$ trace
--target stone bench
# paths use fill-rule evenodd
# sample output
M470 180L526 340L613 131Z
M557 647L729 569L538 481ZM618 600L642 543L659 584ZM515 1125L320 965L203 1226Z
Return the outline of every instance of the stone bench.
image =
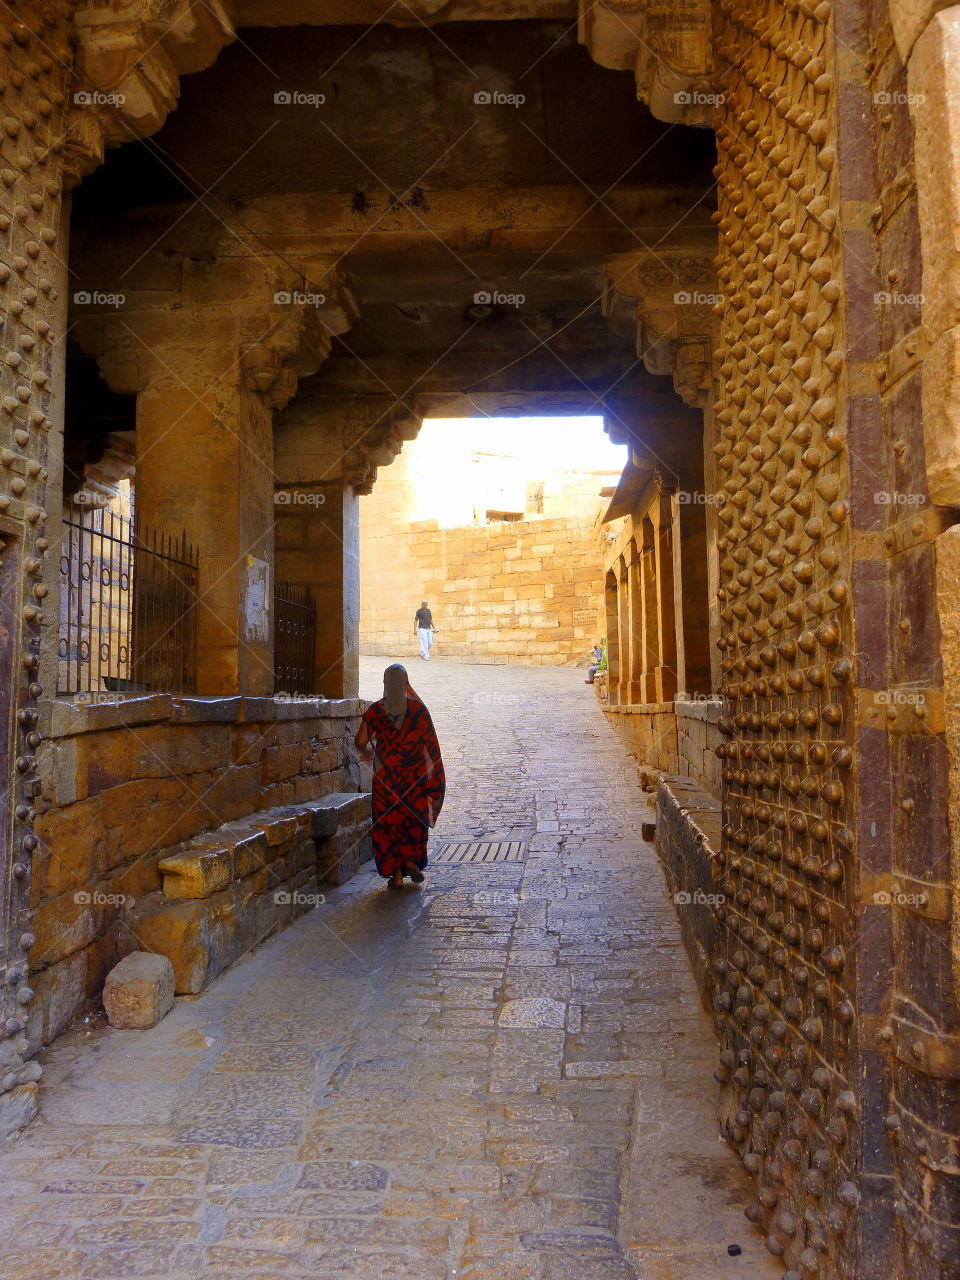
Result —
M714 878L715 864L712 857L720 848L722 816L720 802L690 779L676 776L665 776L660 779L657 790L656 846L676 908L683 938L703 999L708 1001L710 985L709 966L713 951L715 924L713 914L714 899L719 892Z
M196 994L245 952L303 912L321 903L323 883L344 884L371 855L369 793L337 793L298 805L275 808L221 826L170 849L158 862L163 888L138 900L128 925L141 947L169 956L174 968L177 994Z

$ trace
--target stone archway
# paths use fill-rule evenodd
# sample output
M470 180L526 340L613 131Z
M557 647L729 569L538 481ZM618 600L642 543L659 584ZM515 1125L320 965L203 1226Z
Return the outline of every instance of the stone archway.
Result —
M722 696L723 839L712 860L719 891L711 995L723 1044L719 1068L726 1131L757 1178L756 1219L791 1276L950 1273L958 1235L937 1206L949 1195L950 1115L958 1084L953 882L949 870L949 760L940 647L954 624L953 244L937 228L954 223L954 157L937 149L951 133L909 99L929 90L952 119L950 70L956 23L951 7L724 0L713 7L637 1L582 6L581 35L601 65L636 70L640 94L659 118L713 126L717 141L718 242L699 221L674 236L669 191L651 201L665 262L611 243L605 228L583 227L592 263L609 262L603 305L615 336L601 349L592 315L565 349L563 373L537 352L520 369L477 353L435 369L425 342L417 370L425 395L525 395L531 386L563 398L606 399L613 418L660 400L645 442L673 482L704 417L708 458L696 459L710 504L694 537L716 552L715 634ZM7 973L21 975L30 943L28 892L37 781L38 701L51 680L47 492L58 492L66 281L62 193L99 160L103 143L154 130L176 101L177 74L205 66L232 33L220 9L184 3L158 18L82 8L76 20L89 103L70 98L70 23L41 6L23 5L4 42L17 114L2 143L17 239L7 280L13 320L4 376L10 444L3 514L25 555L17 609L17 677L10 680L7 781L17 796L8 846ZM547 237L591 213L587 201L527 192L517 206L546 220L504 230L505 209L456 198L425 215L419 187L388 207L397 240L408 246L422 236L540 253ZM324 217L368 217L367 198L337 202L318 192L291 212L252 195L243 210L272 253L294 235L312 263L323 258ZM257 407L257 430L314 369L298 330L277 348L248 344L236 402ZM371 357L366 381L339 351L310 388L311 399L372 398L411 369L410 361ZM33 1078L17 1047L33 992L17 980L2 987L13 1082L0 1105L15 1122L30 1110ZM358 491L395 446L387 428L374 442L351 441L342 480ZM444 327L423 299L380 295L376 324L392 309L411 325ZM650 384L669 374L689 411L681 445L668 452L675 417ZM607 597L612 687L622 675L630 638ZM277 293L305 278L284 268L267 279ZM367 284L387 279L374 254L361 270ZM580 321L578 283L563 330ZM632 375L639 350L650 378Z

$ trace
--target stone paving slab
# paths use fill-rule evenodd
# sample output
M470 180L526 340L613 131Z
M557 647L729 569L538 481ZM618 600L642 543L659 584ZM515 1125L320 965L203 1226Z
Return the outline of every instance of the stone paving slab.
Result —
M524 863L434 865L425 887L391 895L369 869L328 895L326 903L240 961L197 998L183 998L152 1031L72 1030L45 1054L41 1117L0 1151L0 1273L5 1279L341 1280L763 1280L781 1273L741 1214L749 1192L736 1156L719 1140L711 1075L717 1054L653 850L639 835L648 813L629 758L576 671L433 662L410 670L437 723L449 775L449 796L435 839L526 840ZM364 695L375 696L384 660L363 661Z

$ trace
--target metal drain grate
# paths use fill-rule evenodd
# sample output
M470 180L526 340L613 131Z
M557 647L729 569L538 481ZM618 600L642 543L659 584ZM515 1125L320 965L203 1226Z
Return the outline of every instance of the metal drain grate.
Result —
M443 863L467 863L518 862L524 859L527 845L521 841L506 841L504 842L450 842L441 844L431 851L431 861Z

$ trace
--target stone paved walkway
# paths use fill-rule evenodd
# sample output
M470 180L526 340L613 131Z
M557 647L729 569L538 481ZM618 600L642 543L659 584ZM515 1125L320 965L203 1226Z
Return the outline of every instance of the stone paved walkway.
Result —
M451 791L437 836L528 840L525 863L435 867L425 889L389 894L369 870L240 963L195 1000L182 1000L153 1032L72 1031L46 1054L41 1118L0 1153L0 1274L7 1280L51 1280L55 1277L203 1277L226 1280L759 1280L781 1274L741 1215L748 1191L738 1161L717 1137L711 1074L716 1057L653 851L638 836L645 803L632 766L577 671L410 661L412 680L434 711L448 765ZM382 659L364 661L364 693L375 696Z

